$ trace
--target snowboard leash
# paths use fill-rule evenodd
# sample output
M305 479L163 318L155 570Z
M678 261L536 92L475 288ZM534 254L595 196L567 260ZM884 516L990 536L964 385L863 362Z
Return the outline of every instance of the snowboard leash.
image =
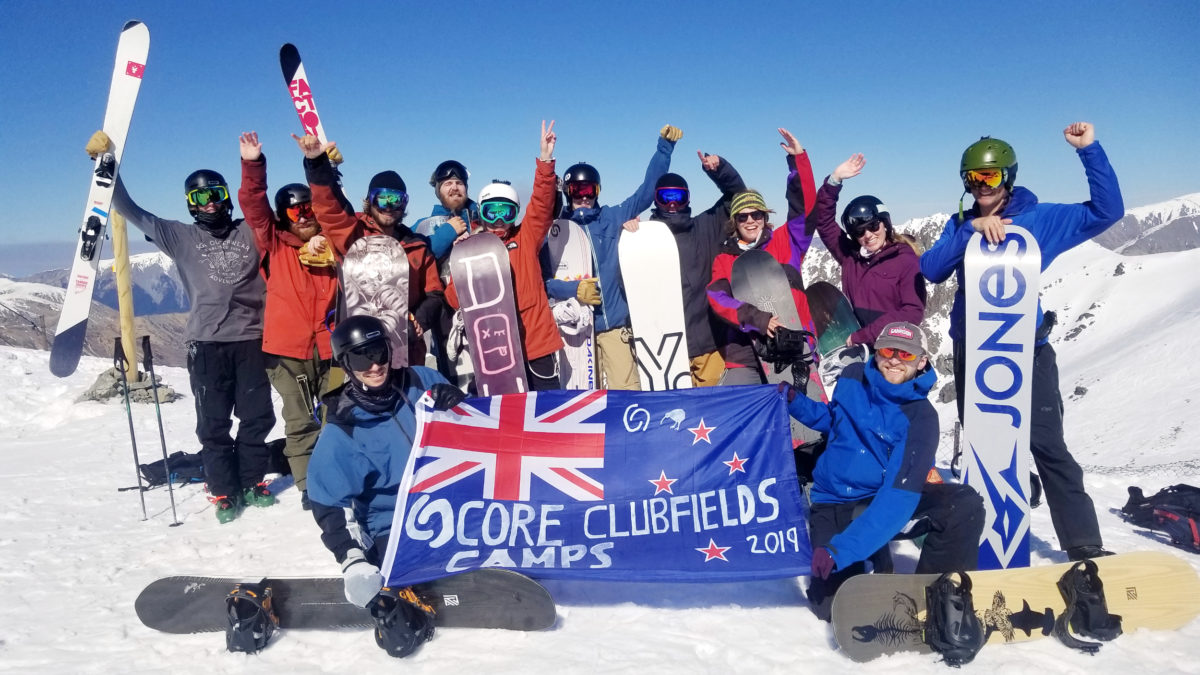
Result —
M982 625L974 610L971 593L972 582L968 574L960 571L943 574L925 589L927 614L924 630L924 642L940 654L947 665L958 667L972 661L985 642L987 637ZM954 578L957 574L960 581L955 583Z
M226 599L226 609L229 622L226 631L226 645L229 652L257 653L266 647L279 622L272 605L273 590L263 582L258 583L239 583L230 592Z
M1110 641L1122 633L1120 616L1109 613L1096 563L1089 559L1078 562L1069 569L1056 584L1066 604L1066 608L1055 622L1054 634L1065 646L1091 654L1097 653L1102 643L1082 640L1072 635L1071 630L1095 641Z

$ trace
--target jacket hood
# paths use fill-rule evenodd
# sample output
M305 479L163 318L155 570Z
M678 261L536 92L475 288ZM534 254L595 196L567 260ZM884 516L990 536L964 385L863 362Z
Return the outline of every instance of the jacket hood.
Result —
M1031 210L1039 203L1037 196L1030 190L1022 186L1015 186L1012 190L1009 201L1004 210L1003 216L1008 217L1016 216ZM978 217L979 213L977 207L973 205L971 209L965 215L963 222L971 218Z
M927 399L931 389L936 382L937 376L930 359L923 371L919 372L913 379L899 384L894 384L886 380L883 374L879 371L873 356L866 367L866 378L872 394L894 403L901 404L918 400Z
M595 220L599 217L602 207L596 206L589 208L583 208L571 210L569 205L564 205L563 210L559 217L572 220L579 224L586 224Z

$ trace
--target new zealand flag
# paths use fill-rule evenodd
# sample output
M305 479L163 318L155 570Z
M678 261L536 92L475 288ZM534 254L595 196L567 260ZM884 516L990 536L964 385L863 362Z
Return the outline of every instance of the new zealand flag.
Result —
M417 438L401 487L384 568L390 585L407 585L479 567L508 567L537 577L647 581L725 581L807 575L811 558L802 497L796 476L788 418L782 395L772 386L687 389L663 392L597 391L548 391L470 399L442 413L418 404Z

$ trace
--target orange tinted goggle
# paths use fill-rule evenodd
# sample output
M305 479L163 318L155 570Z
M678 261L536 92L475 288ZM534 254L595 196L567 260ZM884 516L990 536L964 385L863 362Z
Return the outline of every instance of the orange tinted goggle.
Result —
M286 208L286 213L289 219L294 222L298 221L302 217L314 219L314 213L310 202L306 202L290 206Z
M965 171L964 178L968 184L993 188L998 187L1005 182L1007 171L1000 169L980 169Z
M915 361L918 357L917 355L900 349L888 347L878 348L877 352L882 358L887 359L896 358L904 362L910 362Z

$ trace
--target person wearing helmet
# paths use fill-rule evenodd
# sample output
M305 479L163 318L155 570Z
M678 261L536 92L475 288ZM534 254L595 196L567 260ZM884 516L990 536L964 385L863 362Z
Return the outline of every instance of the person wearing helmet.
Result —
M421 366L390 368L390 345L383 322L369 315L358 315L342 320L333 331L331 341L334 362L347 374L343 384L324 398L327 415L309 466L308 483L313 515L321 531L321 540L342 567L345 597L353 604L365 607L374 600L384 584L380 569L386 550L400 486L416 436L416 404L428 392L436 410L446 410L459 404L466 396L434 370ZM347 518L348 509L362 536L352 535Z
M321 425L314 414L315 401L329 385L331 351L330 336L325 320L334 307L338 283L331 246L325 241L312 209L312 195L308 185L297 183L285 185L276 192L273 211L267 196L266 162L257 133L249 132L240 136L242 180L238 193L238 202L254 235L259 250L263 253L266 282L266 302L264 314L263 344L269 380L282 399L286 439L285 453L304 509L309 508L306 477L308 465Z
M953 274L958 282L948 328L954 349L954 371L959 419L963 417L965 353L964 255L971 237L978 230L992 243L1003 241L1006 224L1016 224L1028 230L1040 245L1042 273L1062 253L1102 233L1124 215L1124 205L1116 175L1089 122L1075 122L1064 129L1064 138L1082 160L1091 198L1080 204L1041 203L1029 189L1015 185L1018 165L1014 148L1000 139L985 137L965 148L960 163L960 178L975 202L970 210L952 215L938 240L920 259L921 271L930 282L943 283ZM1064 440L1063 411L1055 349L1049 344L1049 329L1039 301L1031 389L1030 445L1060 546L1072 561L1110 553L1104 549L1093 502L1083 486L1083 471L1071 454Z
M744 251L759 249L768 252L780 263L788 279L797 313L806 331L815 332L804 290L801 264L812 240L811 232L806 227L806 216L814 202L815 187L810 159L799 141L788 130L780 128L789 171L786 184L788 207L787 221L784 228L775 228L768 222L770 213L760 192L749 190L735 194L725 226L727 236L711 266L711 281L707 288L708 301L714 312L725 324L718 339L725 365L720 384L727 385L765 383L765 375L753 348L752 337L771 338L782 325L778 316L734 297L731 284L733 264Z
M192 224L157 217L134 203L119 175L112 205L132 225L149 237L175 264L190 303L184 335L187 345L187 365L197 415L196 428L208 489L218 521L225 524L239 516L246 504L267 507L275 501L263 481L270 457L264 439L276 423L262 348L265 284L259 270L262 260L253 232L232 216L233 206L227 182L217 171L203 169L192 172L184 181L184 195ZM106 151L112 141L100 130L88 141L88 154ZM231 435L233 413L239 420L236 440Z
M841 266L841 286L862 328L848 336L847 346L865 345L869 348L884 325L898 321L919 324L923 319L927 297L924 279L921 275L916 250L894 230L889 211L882 201L871 195L858 196L846 206L839 221L836 217L837 204L843 181L858 175L865 165L865 158L859 152L837 166L818 190L814 216L816 230L833 258Z
M426 343L421 337L440 319L444 298L444 285L439 275L436 262L425 239L412 231L403 223L408 199L406 184L398 173L388 170L377 173L370 181L362 212L357 212L345 197L339 185L331 154L341 157L334 142L323 144L314 135L300 137L292 134L305 157L306 178L313 195L313 210L324 235L332 245L335 257L339 262L353 243L364 236L375 234L391 236L398 240L404 249L409 262L408 306L412 339L408 339L409 349L408 363L425 363Z
M518 195L508 182L495 181L481 189L478 199L480 217L486 231L496 235L504 242L508 251L522 344L525 355L528 381L530 390L561 389L556 357L563 343L549 305L539 255L554 220L553 208L556 185L554 151L556 140L553 120L547 125L543 119L532 197L523 221L517 223L520 204ZM459 304L453 280L447 286L446 298L451 307L457 309Z
M583 163L573 165L563 174L562 191L565 202L559 217L574 220L587 233L596 263L595 275L598 280L570 281L553 279L553 270L547 270L545 282L547 293L556 300L576 299L594 306L594 340L597 380L607 389L639 390L641 386L632 349L629 312L619 265L618 242L623 225L653 205L656 183L670 168L671 154L683 131L666 124L660 131L656 150L649 163L642 183L632 195L617 205L599 207L600 175L594 167ZM594 295L598 289L598 304Z

